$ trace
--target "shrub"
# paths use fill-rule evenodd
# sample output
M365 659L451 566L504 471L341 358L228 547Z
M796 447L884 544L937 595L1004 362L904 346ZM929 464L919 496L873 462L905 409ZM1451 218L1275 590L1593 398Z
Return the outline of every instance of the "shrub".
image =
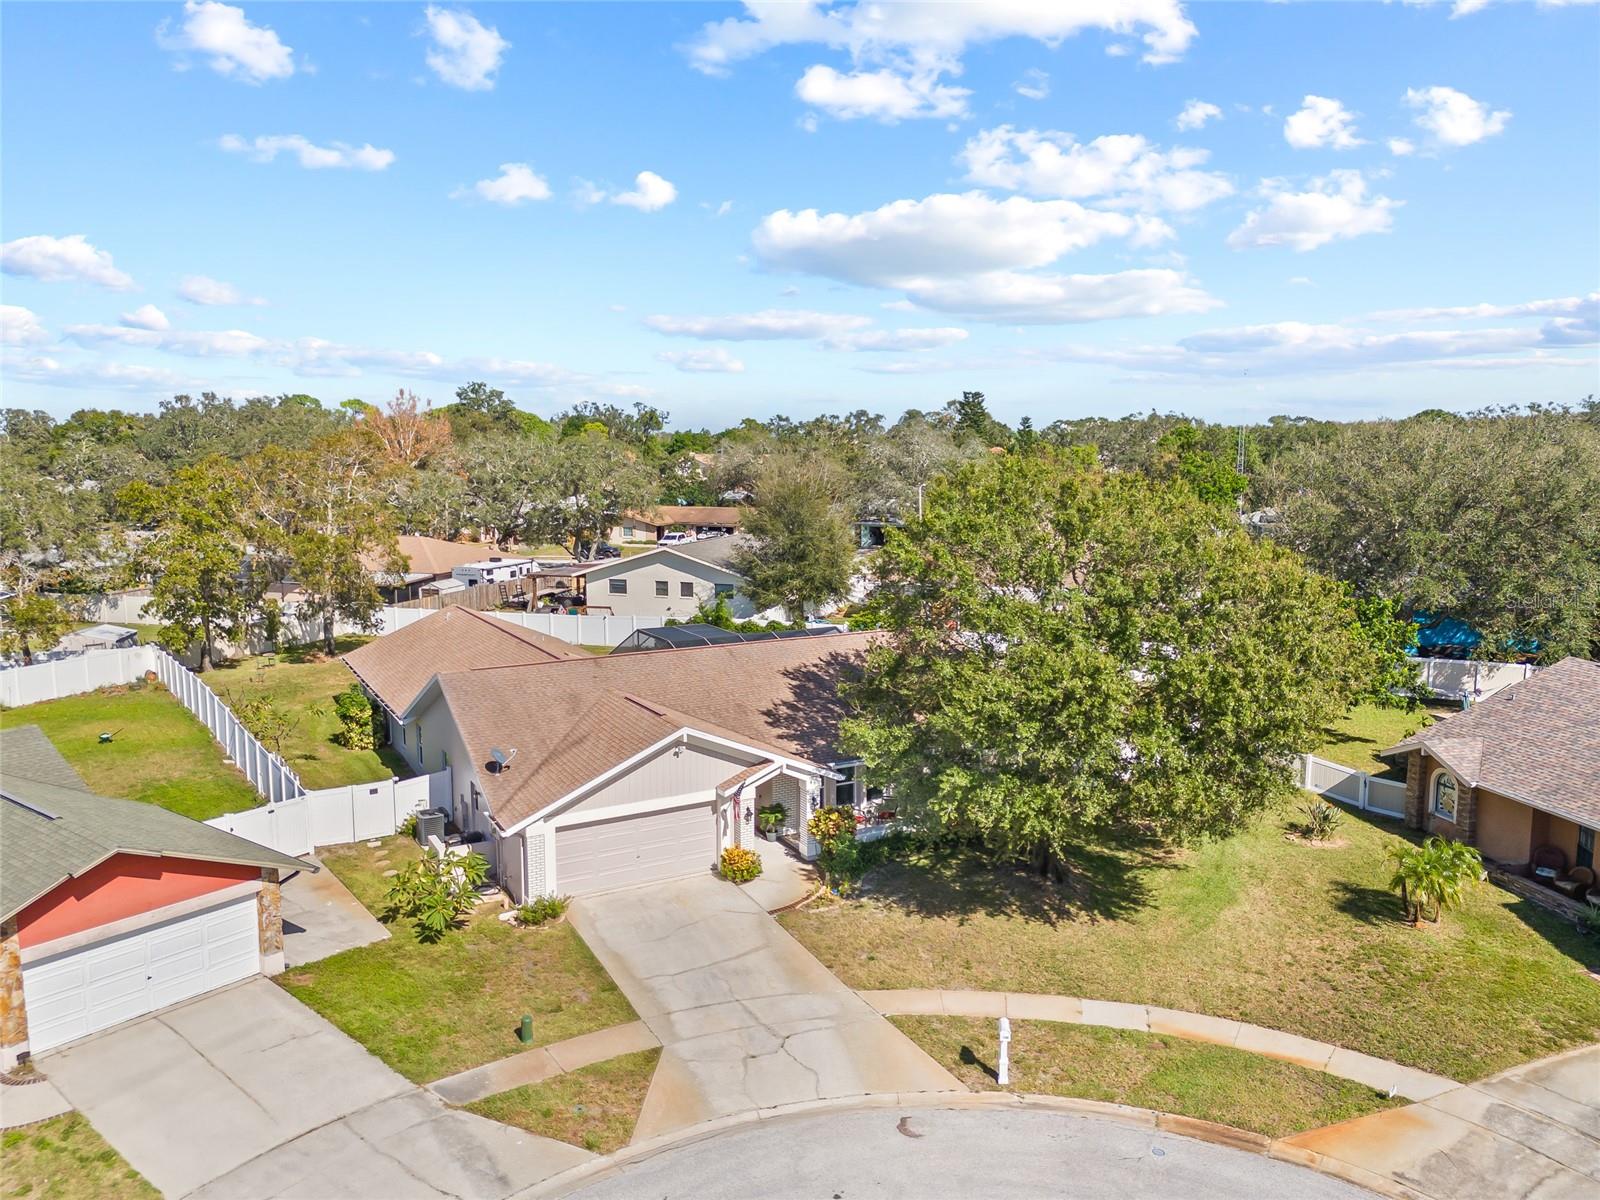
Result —
M428 853L405 866L393 880L386 898L386 919L411 919L419 943L439 942L476 904L475 889L487 879L488 861L480 855L470 854L458 857Z
M395 831L400 835L409 839L415 840L418 821L417 815L413 814L404 819Z
M1460 904L1465 887L1478 879L1482 871L1481 854L1475 847L1431 835L1419 846L1408 845L1392 847L1389 853L1396 866L1389 886L1400 893L1406 921L1414 925L1426 917L1431 904L1432 910L1431 921L1437 923L1443 910Z
M787 811L780 802L759 807L756 812L756 823L759 830L764 833L775 832L780 829L787 818Z
M248 732L281 757L283 752L283 741L299 723L299 715L265 695L236 702L228 696L235 715Z
M334 697L334 711L340 725L333 735L333 739L338 745L357 750L372 750L377 745L374 730L375 720L373 706L359 683L352 683L349 688Z
M516 911L517 922L524 926L537 926L560 918L565 912L569 904L568 898L551 895L538 897L519 906Z
M728 847L722 851L720 862L720 872L722 877L737 884L746 883L758 877L762 872L762 863L760 857L756 852L739 847Z
M843 807L824 807L815 812L807 823L808 833L826 849L847 839L854 841L856 826L853 810Z
M1336 806L1320 797L1316 797L1304 805L1302 810L1306 818L1301 825L1301 832L1304 837L1313 841L1328 841L1343 821L1343 814Z

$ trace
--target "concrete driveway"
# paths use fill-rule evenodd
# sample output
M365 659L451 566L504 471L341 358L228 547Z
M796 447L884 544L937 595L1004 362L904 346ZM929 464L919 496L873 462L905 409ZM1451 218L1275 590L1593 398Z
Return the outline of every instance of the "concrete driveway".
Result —
M1286 1139L1287 1145L1385 1175L1423 1195L1442 1200L1590 1200L1600 1195L1600 1046L1593 1046L1523 1065L1484 1080L1447 1091L1425 1102L1387 1111Z
M316 961L337 953L388 938L389 932L353 895L331 870L297 872L281 884L281 909L283 920L285 961L289 968ZM309 862L320 865L314 857L307 856Z
M741 889L712 877L693 878L580 899L570 909L570 919L665 1049L633 1135L636 1141L717 1117L796 1102L871 1093L899 1093L965 1090L954 1078L823 967Z
M581 1150L451 1109L385 1066L362 1047L268 981L257 979L197 999L40 1057L39 1066L60 1091L145 1178L167 1195L259 1200L269 1197L500 1198L593 1157Z

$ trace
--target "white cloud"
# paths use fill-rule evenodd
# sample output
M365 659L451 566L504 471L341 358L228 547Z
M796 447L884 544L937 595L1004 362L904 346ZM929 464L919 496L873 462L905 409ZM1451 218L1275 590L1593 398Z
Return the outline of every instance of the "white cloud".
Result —
M1405 103L1417 112L1413 122L1428 133L1434 145L1453 148L1472 144L1502 132L1512 115L1509 111L1492 111L1483 103L1456 89L1440 86L1421 89L1408 89L1404 97Z
M140 329L162 331L170 328L170 322L165 313L153 304L145 304L129 312L123 313L120 318L120 324L127 327Z
M1392 155L1399 157L1411 156L1415 151L1415 144L1409 139L1401 137L1395 137L1387 140L1387 147Z
M957 62L968 46L1015 37L1033 38L1053 47L1066 38L1090 29L1143 38L1146 63L1165 63L1179 59L1197 33L1178 0L1101 0L1094 4L1040 2L1036 0L988 0L981 4L949 4L936 0L902 0L896 3L837 4L826 8L815 0L798 3L755 2L746 2L746 15L708 23L686 49L692 66L707 74L724 74L733 63L784 45L820 44L849 52L856 61Z
M1222 110L1215 104L1191 98L1176 119L1176 127L1180 130L1193 130L1203 128L1210 120L1223 118Z
M969 334L965 329L950 327L912 328L893 330L875 330L837 335L825 339L824 344L831 349L862 352L894 352L917 351L941 348L967 340Z
M657 353L656 358L675 367L679 371L694 373L742 373L746 365L719 346L702 349L683 351L662 351Z
M528 201L546 200L552 193L546 180L534 172L528 163L504 163L499 166L500 174L496 177L479 181L469 187L458 188L451 193L452 198L476 197L489 202L512 207L518 206Z
M640 211L649 212L657 211L672 203L677 198L677 189L673 184L654 172L646 170L637 173L634 190L614 194L609 197L611 203L634 208Z
M1284 137L1291 146L1298 149L1331 148L1337 150L1350 149L1366 143L1356 135L1355 114L1347 111L1339 100L1313 95L1305 95L1302 109L1287 117L1283 129Z
M469 91L491 90L505 53L512 45L492 26L486 26L465 9L452 10L429 5L424 12L431 42L425 60L440 80L449 85Z
M219 145L224 151L246 155L255 162L270 163L281 153L293 154L301 166L308 169L342 168L381 172L396 160L392 150L377 148L368 143L358 147L336 141L321 147L299 134L258 136L250 140L231 133L219 138Z
M945 360L920 358L911 360L900 360L888 362L864 362L856 366L856 370L875 374L896 375L931 374L948 372L963 369L961 364Z
M36 235L19 238L0 246L0 270L7 274L31 277L44 282L87 282L116 291L135 290L135 284L130 276L116 268L110 254L93 246L82 233L62 237Z
M159 350L187 357L245 357L261 353L273 345L269 340L244 330L202 331L182 331L86 324L67 326L64 332L67 338L81 345L89 346L111 343Z
M295 70L292 51L270 27L252 25L242 9L212 0L186 0L182 24L174 32L169 21L163 20L157 29L157 40L165 49L207 56L212 69L222 75L253 84L291 76Z
M19 346L32 345L50 341L50 336L39 321L37 315L25 307L0 303L0 343L9 346Z
M1498 0L1451 0L1451 18L1455 19L1481 11ZM1547 9L1586 6L1592 6L1600 0L1537 0L1536 7L1540 9ZM1404 0L1405 4L1419 6L1431 6L1440 0Z
M1208 161L1209 151L1180 147L1164 152L1140 135L1108 135L1080 144L1068 133L1016 129L1007 125L978 133L967 142L960 156L970 181L1036 195L1078 200L1101 197L1111 206L1189 212L1234 192L1225 175L1195 169Z
M1583 296L1572 296L1505 305L1482 303L1474 305L1446 307L1429 307L1389 310L1372 314L1372 320L1401 321L1452 319L1498 319L1533 316L1586 317L1591 320L1600 315L1600 292L1593 292Z
M652 315L645 318L644 325L661 334L709 340L745 341L750 340L807 340L834 337L872 325L871 319L863 316L791 309L770 309L757 312L721 315L687 316Z
M207 381L193 379L164 368L96 361L84 362L64 362L43 354L24 357L6 357L1 365L6 377L39 384L80 389L97 388L134 392L169 393L186 390L192 391L205 386Z
M191 275L183 278L177 289L177 294L186 301L200 306L235 306L239 305L262 306L267 302L260 297L247 297L234 285L202 275Z
M1022 78L1013 84L1013 90L1024 98L1038 101L1046 99L1050 93L1050 75L1041 69L1031 68L1024 71Z
M842 73L829 66L818 64L809 68L795 84L795 93L802 101L839 119L871 118L889 124L912 118L957 118L965 115L970 90L939 84L937 71L930 70L904 74L889 68Z
M1314 280L1307 276L1297 275L1289 278L1287 282L1290 286L1309 287L1315 287Z
M1380 195L1368 195L1367 180L1356 170L1335 170L1324 177L1312 179L1306 192L1286 191L1282 181L1263 181L1263 192L1267 199L1267 205L1248 214L1244 222L1228 236L1227 243L1232 248L1287 246L1299 252L1307 252L1333 241L1391 231L1393 210L1402 203Z
M927 281L908 291L922 307L993 320L1023 324L1075 323L1133 317L1147 317L1204 312L1222 305L1180 271L1169 269L1140 269L1100 275L995 271L960 279Z

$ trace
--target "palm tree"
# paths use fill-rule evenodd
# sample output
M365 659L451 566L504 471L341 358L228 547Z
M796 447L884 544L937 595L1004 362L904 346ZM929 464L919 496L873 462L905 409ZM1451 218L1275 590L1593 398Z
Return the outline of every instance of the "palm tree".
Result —
M1465 887L1480 876L1482 867L1481 854L1477 849L1460 842L1448 841L1437 836L1430 836L1419 846L1404 845L1392 847L1389 853L1396 866L1389 886L1400 893L1406 921L1413 925L1426 916L1430 905L1433 913L1431 920L1437 923L1444 909L1457 907L1462 900Z

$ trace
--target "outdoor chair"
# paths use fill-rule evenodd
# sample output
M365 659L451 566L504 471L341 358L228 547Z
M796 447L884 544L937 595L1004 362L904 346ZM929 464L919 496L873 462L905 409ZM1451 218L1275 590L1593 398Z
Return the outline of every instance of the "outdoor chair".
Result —
M1531 856L1530 865L1533 876L1546 881L1553 881L1561 875L1566 865L1566 854L1560 847L1546 845L1535 850Z
M1580 899L1587 891L1595 886L1596 876L1592 869L1579 866L1551 882L1555 888L1573 899Z

